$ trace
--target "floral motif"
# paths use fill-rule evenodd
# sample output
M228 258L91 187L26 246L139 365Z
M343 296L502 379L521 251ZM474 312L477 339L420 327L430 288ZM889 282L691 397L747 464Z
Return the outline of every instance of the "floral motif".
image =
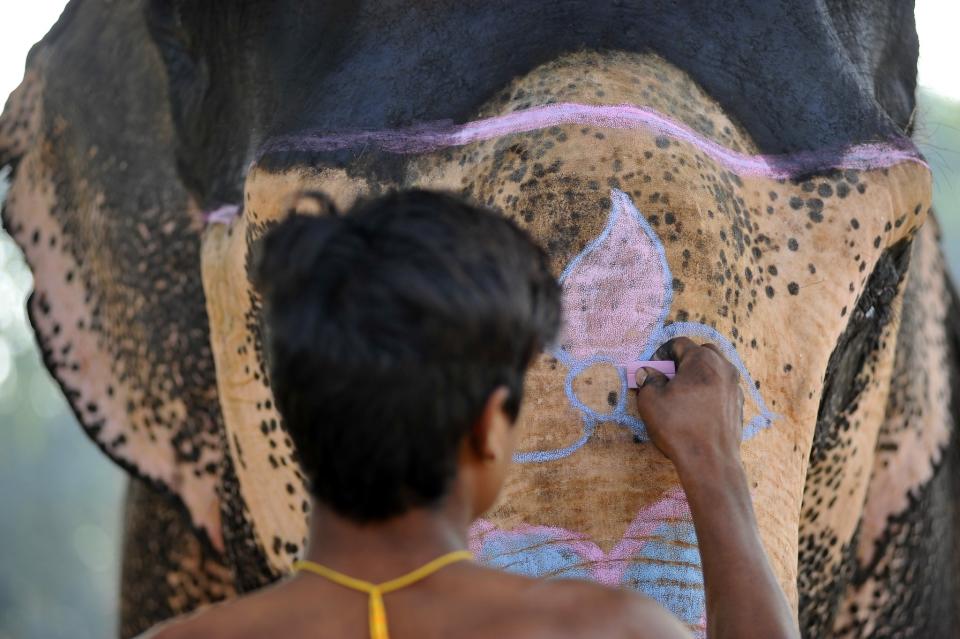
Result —
M583 430L581 437L571 446L562 449L522 452L516 456L518 462L548 462L568 456L586 444L599 423L614 422L631 429L639 439L647 440L644 423L627 412L627 380L623 369L631 362L650 359L658 347L673 337L686 336L714 342L739 371L747 393L757 406L757 415L744 426L744 439L749 439L778 417L769 410L732 343L714 328L695 322L665 323L672 301L672 276L662 242L626 193L614 188L611 192L611 208L606 227L562 272L564 325L559 344L552 353L567 369L565 390L568 400L582 414ZM609 412L600 412L581 401L574 390L573 381L587 368L603 362L619 369L621 387L616 404Z

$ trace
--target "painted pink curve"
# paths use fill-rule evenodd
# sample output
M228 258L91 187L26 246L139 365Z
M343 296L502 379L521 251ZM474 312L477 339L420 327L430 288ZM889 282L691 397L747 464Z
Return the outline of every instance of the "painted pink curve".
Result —
M595 581L610 586L618 586L622 583L626 569L630 567L648 539L660 525L669 520L691 519L689 508L684 492L678 489L670 492L662 499L640 510L618 543L607 554L586 535L561 528L527 524L522 524L509 530L503 530L488 520L478 519L470 529L469 541L471 553L481 557L485 540L498 537L509 538L521 538L533 535L546 537L559 546L567 548L581 558L590 571Z
M783 179L814 171L832 169L867 169L884 168L903 162L914 162L930 168L911 140L904 137L887 142L866 143L843 149L837 148L778 155L750 155L731 150L701 135L689 127L651 109L628 104L612 105L591 105L575 103L554 103L456 125L447 121L427 123L407 128L379 131L359 131L329 134L306 131L294 135L277 137L267 141L257 154L260 159L268 153L287 151L332 151L360 146L374 146L386 151L399 154L423 153L565 124L624 130L645 128L657 134L689 143L737 173Z
M229 225L233 223L239 215L239 207L236 205L224 205L212 210L204 213L204 219L207 224L220 224Z

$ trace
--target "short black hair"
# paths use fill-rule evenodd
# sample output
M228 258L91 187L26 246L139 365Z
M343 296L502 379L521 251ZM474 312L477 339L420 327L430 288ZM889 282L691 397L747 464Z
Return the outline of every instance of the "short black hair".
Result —
M342 216L327 202L324 215L292 214L264 235L256 278L264 303L264 325L272 391L315 497L341 515L360 522L383 520L413 508L439 504L457 470L458 450L496 387L509 388L508 410L515 419L522 399L523 377L532 357L554 341L560 324L560 289L542 249L512 222L502 216L443 193L415 189L360 203Z

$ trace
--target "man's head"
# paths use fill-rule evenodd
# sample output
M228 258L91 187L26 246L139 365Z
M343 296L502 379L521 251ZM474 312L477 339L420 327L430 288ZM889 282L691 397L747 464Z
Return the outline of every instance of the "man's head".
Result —
M342 216L331 208L321 216L292 215L266 235L257 277L264 299L270 380L276 401L310 480L312 494L329 508L355 521L383 520L414 508L439 505L459 480L477 516L494 501L513 452L513 428L522 397L524 372L533 357L555 338L560 322L560 291L541 249L507 219L444 194L412 190L361 203Z

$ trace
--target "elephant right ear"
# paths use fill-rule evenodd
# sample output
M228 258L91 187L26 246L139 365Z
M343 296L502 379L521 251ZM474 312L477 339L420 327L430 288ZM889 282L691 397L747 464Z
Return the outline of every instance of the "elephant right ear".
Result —
M195 526L219 549L223 548L219 491L224 444L200 273L201 214L182 184L175 165L165 69L147 31L141 3L73 0L50 33L30 53L23 83L11 96L0 119L0 166L10 166L12 181L2 215L5 226L24 252L34 274L35 289L28 302L29 314L47 367L56 378L83 428L102 450L126 470L171 493L186 507Z

